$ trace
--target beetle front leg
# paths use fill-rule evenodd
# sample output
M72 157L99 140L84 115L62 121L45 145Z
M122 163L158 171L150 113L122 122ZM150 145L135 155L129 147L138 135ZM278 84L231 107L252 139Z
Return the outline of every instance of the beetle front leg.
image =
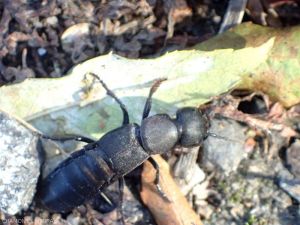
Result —
M160 84L166 80L167 80L166 78L162 78L157 80L156 80L152 86L150 90L149 94L144 107L142 119L144 119L148 117L151 109L152 103L152 97L155 92L156 92L160 85Z

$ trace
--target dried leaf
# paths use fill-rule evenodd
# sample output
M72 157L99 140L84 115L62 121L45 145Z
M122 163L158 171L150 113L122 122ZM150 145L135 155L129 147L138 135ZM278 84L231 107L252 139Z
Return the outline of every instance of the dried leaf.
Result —
M237 50L229 49L221 49L213 51L189 50L172 52L155 59L130 60L113 54L104 55L87 61L73 68L69 75L58 79L27 79L23 83L0 87L0 102L1 108L26 120L46 134L55 136L76 134L98 138L109 130L120 126L122 118L118 105L108 97L104 98L106 94L100 84L95 83L92 89L88 90L91 86L91 78L85 79L85 74L89 72L97 73L124 103L128 108L132 123L140 121L145 100L154 79L165 77L169 78L161 86L155 95L152 113L167 113L172 115L178 107L189 106L197 106L208 101L213 97L228 91L240 83L243 76L249 74L265 61L275 41L271 37L259 46L243 48Z
M237 85L238 87L255 91L261 91L269 95L271 100L280 102L286 107L290 107L300 102L300 72L300 65L299 61L300 57L299 43L300 33L300 26L298 26L282 29L277 29L259 26L255 26L251 23L247 23L230 30L230 31L211 39L195 47L205 51L216 49L228 49L232 48L235 51L253 46L258 46L265 42L271 38L273 40L271 49L267 54L266 59L262 63L249 73L244 76L242 76L242 81ZM224 70L230 70L236 65L224 64ZM249 62L255 59L251 57L247 57ZM255 57L259 56L266 53L259 53Z
M155 178L155 170L152 165L148 162L144 162L144 167L142 175L142 188L141 197L145 205L149 208L153 215L158 225L189 225L193 224L202 225L202 223L199 217L192 209L171 176L169 171L169 167L167 163L158 155L153 157L158 164L160 169L160 185L163 191L171 202L166 201L157 191L156 187L153 182Z

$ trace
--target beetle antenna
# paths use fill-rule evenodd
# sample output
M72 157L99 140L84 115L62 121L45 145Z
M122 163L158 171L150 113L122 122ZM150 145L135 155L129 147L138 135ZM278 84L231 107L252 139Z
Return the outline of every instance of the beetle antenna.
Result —
M225 140L233 142L242 142L239 140L237 140L222 136L219 135L212 132L208 132L207 135L212 137Z
M98 80L106 91L107 93L107 95L111 96L119 105L123 113L123 125L128 124L129 124L129 115L125 105L122 102L114 93L115 92L111 91L101 78L97 75L91 72L87 73L92 76Z

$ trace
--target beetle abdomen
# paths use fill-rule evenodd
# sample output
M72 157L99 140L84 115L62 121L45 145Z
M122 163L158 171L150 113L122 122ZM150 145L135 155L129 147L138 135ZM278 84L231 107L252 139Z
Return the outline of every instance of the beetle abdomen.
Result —
M71 210L75 207L82 204L82 203L95 195L99 190L99 189L104 183L109 181L114 175L110 168L103 159L101 153L94 150L88 150L84 149L72 154L70 158L66 159L58 168L47 176L46 180L44 180L38 194L39 200L44 207L53 212L67 212Z
M128 124L109 132L96 142L86 145L83 149L73 153L42 181L41 187L37 196L44 207L50 211L55 212L66 212L70 211L75 207L80 205L95 195L102 188L128 173L142 163L149 157L148 153L144 150L138 138L139 130L139 126L135 124Z

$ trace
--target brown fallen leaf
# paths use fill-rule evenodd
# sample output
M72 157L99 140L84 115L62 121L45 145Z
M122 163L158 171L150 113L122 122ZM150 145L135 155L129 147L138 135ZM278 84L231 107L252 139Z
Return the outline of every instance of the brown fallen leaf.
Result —
M169 165L164 161L160 155L152 156L158 164L160 169L160 185L163 191L166 195L170 202L161 197L156 188L153 182L155 178L155 170L149 162L145 162L142 174L142 186L141 197L144 203L149 209L154 217L157 224L160 225L203 225L199 217L193 210L171 176L169 170Z

